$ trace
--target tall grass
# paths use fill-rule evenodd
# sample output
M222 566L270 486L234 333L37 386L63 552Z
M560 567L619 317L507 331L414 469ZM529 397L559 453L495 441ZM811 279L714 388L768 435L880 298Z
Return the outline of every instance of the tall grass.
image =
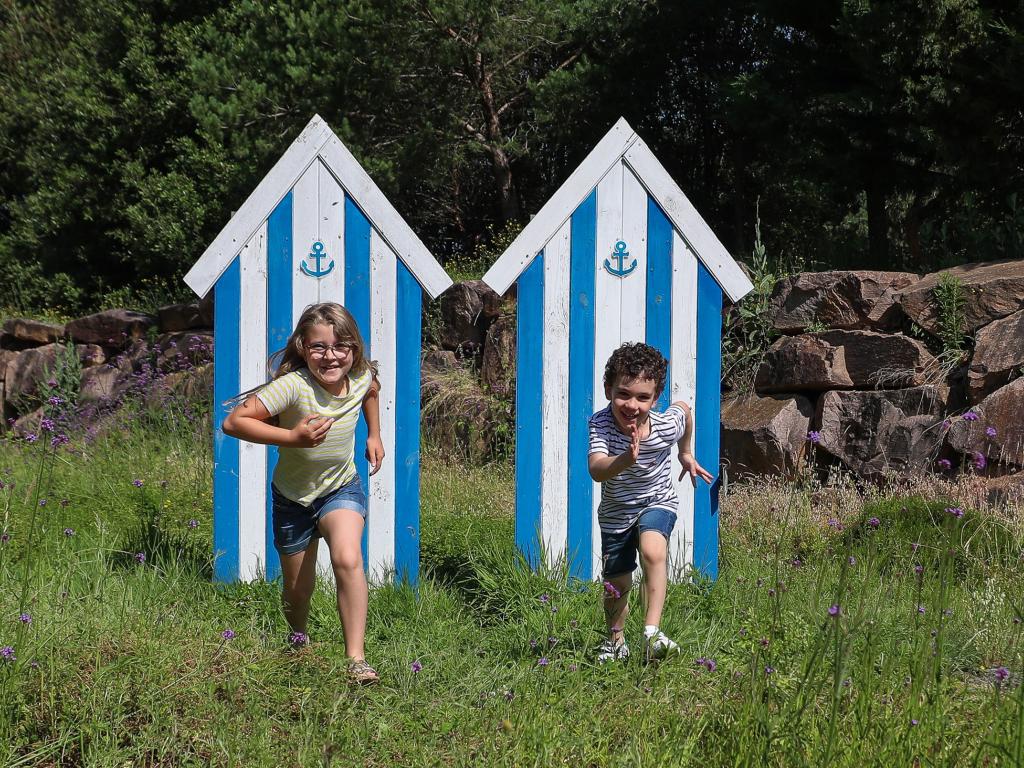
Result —
M210 461L208 423L182 419L149 420L143 410L89 437L75 435L67 446L13 437L0 445L4 543L0 548L0 648L11 649L0 663L0 763L7 765L824 765L1016 765L1022 762L1020 527L1015 516L959 507L956 497L859 495L849 488L810 492L775 484L735 486L722 503L721 578L671 586L663 628L685 651L657 666L639 661L598 667L591 656L604 626L597 586L572 580L559 566L531 574L512 548L512 471L507 464L468 468L429 451L423 461L422 578L418 586L386 585L371 591L367 649L385 682L373 689L349 686L333 595L327 584L313 597L310 649L288 652L276 585L218 585L210 583ZM641 611L635 610L626 631L631 642L639 642Z

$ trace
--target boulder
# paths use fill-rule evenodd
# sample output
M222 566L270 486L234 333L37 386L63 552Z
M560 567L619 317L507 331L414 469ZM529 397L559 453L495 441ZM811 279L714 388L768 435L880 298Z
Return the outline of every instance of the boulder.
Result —
M901 318L894 302L898 292L918 281L921 277L912 273L859 270L861 271L833 271L817 273L802 273L780 280L776 285L770 300L773 326L780 332L788 334L802 333L813 322L822 323L830 329L857 330L897 330Z
M766 397L750 395L723 402L721 416L721 448L723 459L732 474L739 476L750 474L792 476L796 473L807 445L807 436L814 411L812 402L801 395Z
M956 451L966 456L969 464L979 452L985 459L986 469L999 475L1013 468L1024 467L1024 378L1018 378L987 396L971 411L980 417L972 421L961 417L952 419L947 435L948 444ZM995 435L986 434L989 429L995 430Z
M199 302L199 308L200 318L205 328L214 328L214 312L215 300L214 291L210 290Z
M79 395L79 403L83 404L98 401L106 401L112 398L117 388L117 384L124 374L115 367L108 365L100 365L85 369L82 373Z
M907 473L931 466L942 445L942 415L949 397L949 389L944 386L923 386L908 389L867 391L827 392L819 398L814 422L821 437L816 449L834 457L862 477L875 478L889 471Z
M65 327L67 335L78 343L97 344L114 348L124 348L130 341L144 338L155 323L155 319L148 315L124 309L112 309L70 321Z
M754 385L757 392L766 394L852 388L854 384L846 369L844 351L811 334L780 338L769 348L756 374Z
M991 322L1024 309L1024 260L1008 260L996 262L969 264L927 275L917 282L902 290L897 299L901 312L910 320L930 333L938 334L940 321L937 304L933 292L943 274L955 276L963 283L965 290L965 333L971 334Z
M985 395L1005 385L1014 375L1024 371L1024 310L993 322L979 330L975 339L975 347L968 371L968 392L971 403L979 403Z
M105 363L107 358L104 349L98 345L94 344L80 344L75 346L80 362L83 368L88 368Z
M458 358L454 352L447 350L431 350L424 355L421 367L421 374L454 370L459 367Z
M440 298L440 307L442 318L442 325L440 342L443 348L451 350L465 350L475 352L481 348L484 342L487 330L500 314L502 302L500 297L488 286L479 280L454 283Z
M157 338L151 348L157 369L163 372L183 371L211 362L213 358L213 333L195 331L163 334Z
M928 350L922 342L901 334L888 334L869 331L840 331L817 334L818 338L834 347L842 349L847 373L855 388L880 388L889 389L920 386L941 376L939 361Z
M489 328L485 341L481 369L481 377L483 385L490 393L503 398L514 397L516 376L517 323L515 315L502 315Z
M15 407L19 402L30 399L35 395L40 383L55 375L58 364L57 356L61 346L55 343L23 350L8 362L5 375L6 397L7 403ZM102 349L96 345L74 345L81 367L87 369L92 366L102 364L105 360L105 355Z
M158 309L157 317L158 327L161 333L177 332L200 328L208 328L213 326L207 324L200 310L199 302L169 305Z
M35 345L43 345L55 342L64 336L64 326L62 325L21 318L12 318L4 322L3 333L20 342L24 342Z
M7 365L17 357L19 353L12 350L0 349L0 382L5 381Z

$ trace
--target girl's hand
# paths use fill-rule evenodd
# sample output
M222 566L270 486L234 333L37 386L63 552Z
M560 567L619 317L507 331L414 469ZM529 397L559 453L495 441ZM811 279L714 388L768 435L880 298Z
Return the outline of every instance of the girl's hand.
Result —
M367 438L366 451L365 455L368 462L372 465L372 469L369 473L370 476L374 475L380 468L384 458L385 454L382 442L379 436L371 436Z
M310 414L291 430L291 445L295 447L302 447L307 448L319 446L324 440L335 420L331 418L324 418L316 414Z
M691 482L695 488L698 476L710 484L714 480L713 476L704 469L696 460L692 453L686 453L680 452L678 456L682 469L679 478L681 481L688 473L691 477Z

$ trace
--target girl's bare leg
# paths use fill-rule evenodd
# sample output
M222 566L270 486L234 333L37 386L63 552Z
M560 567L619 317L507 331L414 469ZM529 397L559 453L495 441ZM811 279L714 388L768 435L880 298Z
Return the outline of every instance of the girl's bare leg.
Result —
M310 602L315 586L316 567L318 540L314 538L306 550L290 555L280 554L283 583L282 603L284 615L292 631L306 634Z
M368 588L363 566L361 543L364 519L356 510L340 508L330 511L321 518L319 528L329 547L332 565L336 581L338 611L342 626L347 656L360 661L365 658L364 646L368 600Z

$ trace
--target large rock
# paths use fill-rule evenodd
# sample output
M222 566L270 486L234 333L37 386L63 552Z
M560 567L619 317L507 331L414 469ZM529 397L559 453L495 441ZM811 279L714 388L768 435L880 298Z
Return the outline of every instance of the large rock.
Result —
M159 330L163 333L179 332L188 330L213 327L208 324L201 311L199 302L169 305L158 309L157 317Z
M739 476L752 474L792 476L796 472L807 445L807 437L814 408L810 400L799 395L793 396L761 397L752 395L723 402L721 417L721 448L724 461L730 473Z
M512 315L503 315L490 326L485 340L481 370L481 377L484 387L494 395L504 398L511 398L515 391L516 368L517 330L516 316Z
M18 341L36 345L43 345L55 342L64 336L64 325L49 323L23 318L12 318L4 322L3 333Z
M144 338L155 323L155 319L149 315L122 309L112 309L70 321L65 327L67 335L78 343L95 344L115 348L122 348L132 340Z
M160 371L169 372L188 370L211 362L213 358L213 334L197 331L163 334L156 339L151 349L153 353L156 366Z
M16 408L36 395L40 383L56 375L58 363L57 356L60 349L60 344L50 344L24 350L8 361L4 377L6 391L5 395L8 405ZM101 349L94 345L76 345L75 349L81 366L85 368L103 361L104 357Z
M975 347L968 372L968 392L971 403L978 403L989 393L1006 384L1014 374L1024 370L1024 309L1007 317L995 321L979 330L975 339Z
M19 352L4 349L0 349L0 382L6 381L6 373L7 365L18 356Z
M477 351L482 347L488 329L500 314L502 300L492 289L480 280L454 283L440 298L440 308L443 321L440 342L445 349L456 350Z
M815 421L820 437L817 449L833 456L859 475L872 478L889 471L905 473L932 466L942 444L942 415L949 397L949 389L943 386L924 386L909 389L865 391L827 392L818 399Z
M894 311L897 292L920 280L919 276L911 273L872 271L830 271L817 273L801 273L779 281L776 285L770 301L773 325L779 331L789 334L800 333L813 323L822 323L830 329L857 330L897 330L900 320L899 312Z
M970 264L930 274L900 292L898 300L901 310L909 319L932 334L938 334L940 323L938 308L933 292L943 274L948 274L958 278L963 283L965 291L965 333L971 334L991 322L1024 309L1024 260L1009 260L997 262Z
M755 390L761 393L780 393L852 388L854 384L847 371L843 349L837 348L814 335L808 335L780 338L768 349L755 377Z
M124 375L121 371L110 365L101 365L87 369L82 372L79 395L79 403L83 404L98 401L106 401L112 398L117 388L118 382Z
M989 470L999 474L1011 468L1024 467L1024 378L1019 378L993 392L971 410L980 417L975 420L960 418L952 419L948 434L948 442L953 449L972 460L977 452L984 456ZM997 433L991 437L986 432L990 427Z

